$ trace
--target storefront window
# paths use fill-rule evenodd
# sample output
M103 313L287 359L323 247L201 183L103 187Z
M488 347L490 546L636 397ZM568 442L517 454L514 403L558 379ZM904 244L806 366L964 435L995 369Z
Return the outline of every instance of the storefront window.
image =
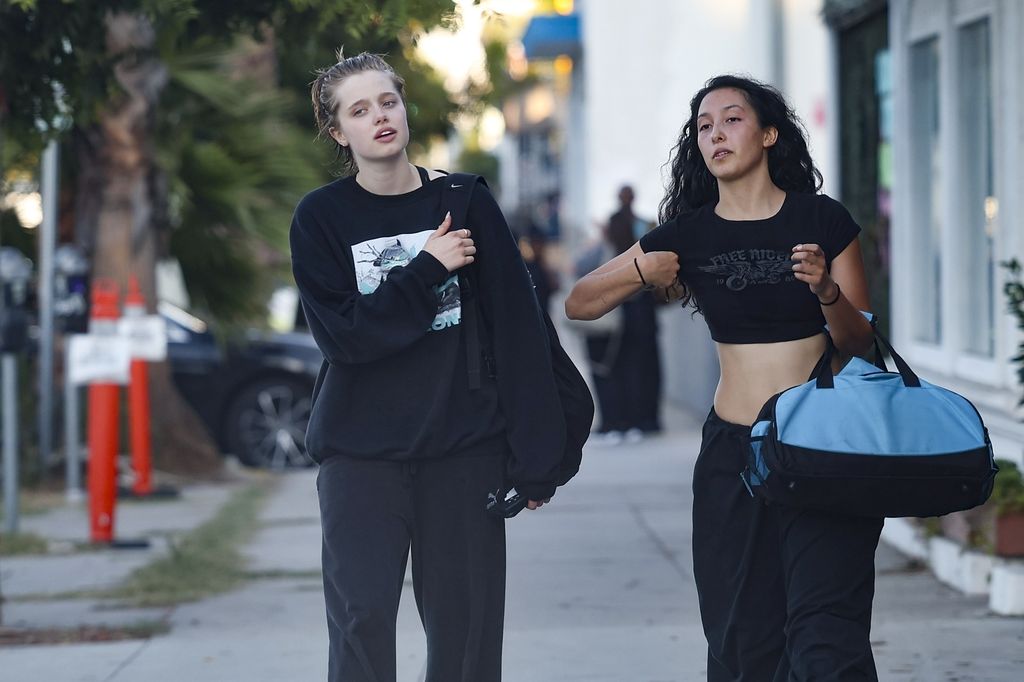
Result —
M958 81L961 89L959 99L959 124L963 202L962 214L959 227L966 275L962 283L965 290L959 300L964 327L964 351L991 358L995 353L994 244L998 203L994 195L990 40L989 21L985 19L958 28Z
M941 211L943 172L940 148L939 85L939 55L937 38L931 38L912 45L910 51L910 138L911 160L913 169L911 187L913 250L913 335L916 340L937 345L942 343L941 286L943 264L941 250L942 215Z

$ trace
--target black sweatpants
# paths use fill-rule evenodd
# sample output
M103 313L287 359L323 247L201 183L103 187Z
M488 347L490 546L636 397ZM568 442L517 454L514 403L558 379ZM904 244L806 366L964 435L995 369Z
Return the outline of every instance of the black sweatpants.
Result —
M323 575L329 637L329 682L396 682L396 619L411 545L413 588L427 640L427 682L495 682L500 681L505 581L505 521L486 512L487 493L502 485L506 457L502 454L401 462L330 458L321 465L317 480L323 535Z
M723 421L712 410L703 428L703 439L693 478L693 558L702 622L708 642L708 681L854 682L878 680L869 640L874 583L874 556L883 520L841 516L766 504L751 497L738 476L745 466L749 427Z

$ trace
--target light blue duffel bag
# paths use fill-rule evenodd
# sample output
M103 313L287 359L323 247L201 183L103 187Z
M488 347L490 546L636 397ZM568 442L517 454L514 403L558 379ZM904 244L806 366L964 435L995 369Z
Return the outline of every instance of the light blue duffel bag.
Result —
M780 504L855 515L881 517L936 516L981 505L991 493L996 468L988 433L976 408L964 396L921 380L876 330L876 365L855 357L835 377L830 366L835 347L830 342L808 382L776 394L765 404L751 430L748 466L741 476L751 494ZM898 371L887 371L878 343L888 349Z

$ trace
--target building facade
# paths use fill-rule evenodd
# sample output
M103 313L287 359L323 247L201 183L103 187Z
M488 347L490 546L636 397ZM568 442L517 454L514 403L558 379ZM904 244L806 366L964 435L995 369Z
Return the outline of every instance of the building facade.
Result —
M888 7L892 90L892 209L891 280L892 332L896 346L921 374L970 398L984 415L997 455L1024 463L1024 429L1018 404L1022 394L1013 357L1021 340L1002 290L1007 274L1000 264L1024 251L1024 44L1024 4L1016 0L892 0Z
M831 87L835 65L830 33L821 18L821 0L633 0L628 5L585 0L575 3L580 17L580 49L575 68L583 91L580 124L565 134L569 162L562 168L570 183L582 177L582 186L563 203L563 225L576 233L576 243L594 238L615 207L619 186L629 183L636 189L635 211L642 217L654 219L666 185L668 155L689 115L690 98L710 77L725 73L747 74L782 88L806 126L812 153L825 177L825 191L837 196L835 104ZM675 306L661 313L663 363L667 398L699 414L710 408L718 374L717 356L704 322Z
M573 48L572 101L565 117L560 185L570 188L561 201L563 234L571 246L594 237L614 207L618 188L626 182L636 187L636 212L654 218L665 183L665 164L688 114L690 96L712 75L727 72L747 73L782 88L806 125L813 156L825 176L824 191L844 202L863 229L861 241L871 286L872 305L897 348L923 377L964 394L978 406L988 424L998 456L1024 461L1024 429L1015 356L1021 337L1002 291L1007 275L1000 262L1024 255L1024 45L1024 2L1009 0L634 0L627 5L581 0L575 3L579 33ZM704 323L675 308L663 313L663 350L668 398L695 411L708 409L717 376L717 360Z

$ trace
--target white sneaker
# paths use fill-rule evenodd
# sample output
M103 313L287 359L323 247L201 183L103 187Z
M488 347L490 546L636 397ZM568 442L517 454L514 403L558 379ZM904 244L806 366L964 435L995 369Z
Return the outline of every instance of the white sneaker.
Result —
M609 431L602 433L595 433L590 436L588 442L599 446L616 446L622 444L624 439L624 434L620 431Z
M644 439L644 435L641 429L636 428L632 428L624 433L624 441L628 444L636 444L642 442Z

